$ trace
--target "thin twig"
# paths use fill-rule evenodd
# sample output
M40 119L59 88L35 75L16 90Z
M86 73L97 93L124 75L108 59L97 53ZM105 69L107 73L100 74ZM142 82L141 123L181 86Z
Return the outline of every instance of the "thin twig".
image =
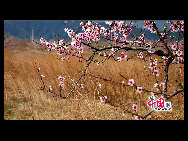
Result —
M80 80L85 74L86 71L93 59L95 55L96 51L93 51L93 53L90 57L90 59L86 67L85 68L85 69L82 73L79 78L75 83L73 87L69 93L66 97L62 97L65 99L69 97L73 91Z
M137 47L123 46L109 46L101 48L98 48L91 46L92 45L87 43L81 42L82 44L86 45L92 49L96 50L97 51L101 51L110 49L114 48L119 50L123 49L127 51L130 50L137 50L146 51L150 51L154 53L152 54L155 54L159 56L169 56L169 54L161 50L157 50L143 47Z
M149 54L145 54L147 55L143 56L144 64L144 69L147 73L148 77L149 75L149 74L146 68L146 62L145 57Z

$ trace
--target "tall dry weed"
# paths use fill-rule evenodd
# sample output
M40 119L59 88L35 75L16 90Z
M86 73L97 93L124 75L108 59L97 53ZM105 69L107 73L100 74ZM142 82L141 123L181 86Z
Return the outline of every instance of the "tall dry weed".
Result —
M124 114L127 116L122 116L122 112L126 109L132 110L132 106L134 102L138 102L138 113L142 115L146 114L150 109L146 104L151 93L144 93L138 94L133 88L117 83L123 81L127 82L120 74L129 79L134 79L136 84L137 85L149 90L157 91L153 86L155 82L154 76L148 75L144 68L144 61L136 57L128 61L124 60L120 62L116 62L111 59L99 65L92 63L86 72L86 74L78 84L84 84L84 89L76 88L70 98L66 100L52 95L53 94L38 90L42 85L37 69L40 66L40 72L45 76L44 81L47 88L51 85L55 93L59 93L60 91L58 76L66 76L65 83L65 88L60 92L65 96L69 93L80 74L86 65L86 62L79 63L78 58L72 57L70 62L58 60L59 55L54 52L49 52L42 49L33 48L9 49L4 49L4 119L54 119L77 120L81 119L86 120L93 120L97 119L102 120L111 120L134 119L132 115L128 113ZM151 119L173 120L180 119L184 119L184 92L170 99L172 103L173 112L156 112L151 115ZM176 90L179 82L184 82L184 65L181 73L177 73L180 71L176 65L171 65L169 71L168 94L169 94ZM98 83L102 85L101 91L107 95L108 99L106 104L100 102L97 87ZM162 82L164 78L164 72L161 63L158 67L160 73L158 78L158 82ZM134 55L135 51L127 53L128 57ZM84 57L89 56L91 52L84 53ZM97 56L93 59L104 59L104 58ZM149 66L148 60L145 66ZM154 57L160 59L159 57L154 55Z

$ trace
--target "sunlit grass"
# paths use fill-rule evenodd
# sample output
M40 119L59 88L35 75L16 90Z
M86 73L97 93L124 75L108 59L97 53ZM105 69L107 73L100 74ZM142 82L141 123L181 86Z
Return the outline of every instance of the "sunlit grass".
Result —
M58 97L53 97L53 94L38 90L42 85L37 69L40 66L40 72L45 76L44 81L48 88L50 84L53 88L54 92L59 93L59 83L58 76L66 76L65 83L65 87L62 91L62 95L66 96L70 91L75 81L79 78L80 74L77 70L83 70L87 63L85 62L79 63L78 58L72 57L70 58L70 62L58 60L59 55L54 52L48 52L48 50L31 48L24 43L19 45L25 48L21 47L12 49L4 49L4 119L40 119L81 120L79 119L88 120L123 120L136 119L131 114L127 113L122 117L122 113L126 108L133 112L132 106L135 101L138 102L138 113L142 115L146 114L150 109L146 104L151 94L142 92L141 94L137 93L136 90L131 87L121 85L113 82L120 82L124 81L127 85L128 81L121 77L120 73L128 79L134 79L136 85L141 86L149 90L157 90L152 86L155 82L154 76L148 76L146 71L144 69L144 61L135 57L128 61L124 60L120 62L116 62L112 59L98 65L94 63L92 63L86 72L86 74L78 84L84 84L84 88L80 89L77 87L69 98L65 100ZM184 119L184 92L170 99L172 103L173 112L155 112L151 115L151 119L169 120ZM176 65L171 65L169 72L168 95L177 89L178 89L178 82L184 83L184 64L181 75ZM101 92L106 94L108 98L107 103L101 103L98 96L97 86L100 82L101 86ZM164 77L164 68L160 67L159 70L160 73L158 79L159 82L163 81ZM107 81L87 75L88 73L93 75L102 77L112 81ZM132 51L130 52L124 52L130 57L137 52ZM97 54L94 59L102 60L105 57L101 57ZM87 52L82 56L89 57L92 52ZM149 66L149 62L146 63L147 69ZM159 57L154 55L154 57L160 59Z

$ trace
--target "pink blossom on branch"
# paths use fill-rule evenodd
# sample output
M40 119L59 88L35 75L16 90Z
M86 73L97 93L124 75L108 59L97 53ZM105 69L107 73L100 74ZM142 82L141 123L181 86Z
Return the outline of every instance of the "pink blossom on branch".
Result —
M176 45L172 44L171 47L172 50L176 50L177 49Z
M159 76L159 72L158 74L159 71L158 70L154 70L154 72L155 76Z
M132 107L134 111L137 111L138 107L137 103L134 103Z
M65 80L65 77L60 76L57 78L63 81Z
M142 93L142 87L137 87L137 91L138 93Z
M147 29L151 23L150 21L144 21L144 25L143 28Z
M183 51L179 50L175 52L177 53L176 54L179 56L181 56L183 53Z
M102 56L102 53L100 51L99 56Z
M98 65L100 65L100 62L95 63Z
M134 84L134 79L129 79L128 81L128 85L133 86Z
M139 54L137 54L137 57L142 59L143 57L143 52L139 52Z
M121 62L119 61L121 61L121 57L117 57L117 61Z
M62 80L59 84L61 88L62 86L63 88L64 83Z
M107 100L107 96L102 96L104 97L100 97L100 101L102 102L106 102Z
M61 60L64 61L65 59L65 57L61 57Z
M152 71L154 67L153 63L150 62L150 65L149 67Z
M135 116L136 121L137 120L141 120L141 117L139 116Z
M45 43L47 41L45 40L41 37L40 40L41 43Z
M127 58L127 54L126 56L122 51L121 56L122 60L123 59Z
M69 57L68 55L67 60L70 61L70 56Z
M159 85L160 87L163 86L164 88L165 84L164 81L163 83L162 81Z

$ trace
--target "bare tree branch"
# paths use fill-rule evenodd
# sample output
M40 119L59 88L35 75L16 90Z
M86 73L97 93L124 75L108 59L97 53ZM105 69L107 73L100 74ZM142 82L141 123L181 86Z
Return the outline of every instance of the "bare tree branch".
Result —
M82 42L80 43L84 43L82 44L86 45L92 49L96 50L97 51L101 51L110 49L115 48L120 49L118 50L123 49L127 51L130 50L137 50L146 51L150 51L154 53L152 54L155 54L159 56L169 56L169 54L161 50L150 49L148 48L140 47L136 47L122 46L109 46L102 48L98 48L94 47L89 44Z
M165 98L165 100L167 100L172 97L178 94L179 94L179 93L184 91L184 89L179 89L175 91L170 95Z
M168 73L169 67L171 62L173 61L172 56L170 56L167 61L165 68L165 72L164 81L165 84L163 88L163 94L166 92L167 92L167 88L168 78ZM164 95L162 95L162 96L163 96Z
M90 57L89 61L86 67L85 68L85 69L82 73L79 78L75 83L73 87L69 93L66 97L62 97L65 99L69 97L73 91L80 80L85 74L86 71L93 59L95 55L96 51L93 51L93 53Z

